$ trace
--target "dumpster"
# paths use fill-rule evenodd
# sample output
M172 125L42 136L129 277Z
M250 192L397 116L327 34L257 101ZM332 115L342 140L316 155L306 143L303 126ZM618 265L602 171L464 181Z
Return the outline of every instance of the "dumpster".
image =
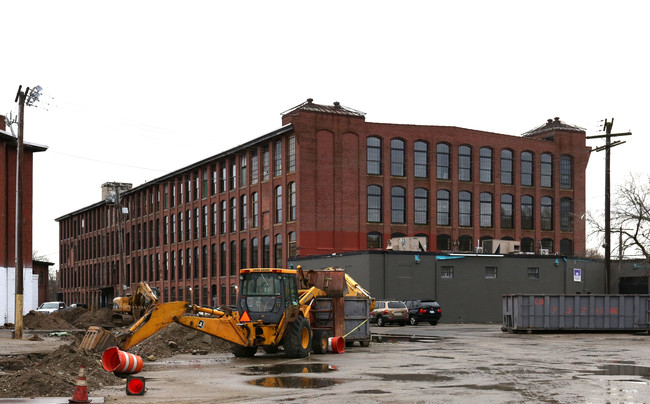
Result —
M311 311L313 318L312 330L322 329L327 331L330 337L344 337L346 345L350 346L357 340L361 346L368 346L370 339L369 312L370 299L354 297L337 298L318 297L314 301ZM344 316L336 315L341 309L340 302L344 303L342 309Z
M650 331L650 295L604 295L600 294L580 295L549 295L516 294L503 296L503 321L502 330L511 332L534 331Z

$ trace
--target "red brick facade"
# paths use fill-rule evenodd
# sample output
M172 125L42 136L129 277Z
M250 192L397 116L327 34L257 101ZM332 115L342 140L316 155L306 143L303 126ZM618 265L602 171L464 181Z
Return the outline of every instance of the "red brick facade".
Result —
M293 257L382 248L391 236L427 236L429 251L471 250L484 238L508 238L522 241L522 248L539 254L541 248L570 255L584 255L585 223L579 218L585 210L585 173L589 152L582 129L553 120L522 137L452 127L367 123L363 113L339 105L325 106L308 101L283 114L282 128L235 148L122 193L121 206L129 209L121 218L124 231L124 266L120 265L120 208L103 201L60 218L61 287L66 299L102 306L131 285L143 279L162 290L164 300L193 299L200 304L234 304L239 268L246 266L291 266ZM502 149L512 154L511 185L502 182ZM511 200L512 220L501 215L503 195ZM531 216L522 217L522 200L530 201ZM369 199L369 186L380 195ZM438 145L449 152L438 155ZM368 164L369 141L373 154ZM449 199L439 198L439 191Z

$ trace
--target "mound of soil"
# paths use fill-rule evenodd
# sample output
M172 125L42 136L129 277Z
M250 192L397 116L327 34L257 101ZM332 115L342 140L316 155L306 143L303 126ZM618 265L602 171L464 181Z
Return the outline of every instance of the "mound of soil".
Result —
M34 330L68 330L73 329L73 326L63 318L54 314L48 314L31 311L23 317L23 327Z
M81 366L85 366L89 392L102 388L103 386L120 384L123 380L106 371L101 367L101 353L91 353L78 348L74 341L70 344L63 345L31 366L7 375L0 376L0 397L4 398L19 397L72 397Z
M188 328L176 323L173 323L130 349L129 352L142 356L144 362L151 354L156 358L162 358L183 353L191 353L195 351L202 353L222 353L231 352L231 343L222 340L207 334Z
M71 308L54 312L50 314L39 313L34 311L31 311L23 317L24 327L36 330L61 330L86 329L91 326L100 326L106 328L111 328L115 327L112 318L112 310L107 308L92 311L79 307L77 308Z

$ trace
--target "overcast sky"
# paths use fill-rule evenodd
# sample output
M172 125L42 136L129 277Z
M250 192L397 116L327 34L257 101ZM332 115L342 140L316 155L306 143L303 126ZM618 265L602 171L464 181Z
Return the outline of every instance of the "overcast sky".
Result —
M3 2L1 22L3 61L0 71L0 114L16 113L15 95L19 85L44 87L41 103L25 111L25 141L48 146L49 150L35 155L34 182L33 249L58 266L58 217L100 201L102 183L110 181L128 182L136 186L281 127L281 113L310 97L324 105L335 101L366 113L366 121L409 124L448 125L514 135L519 135L557 116L564 122L586 128L588 136L600 134L601 120L615 118L613 133L633 131L626 144L612 149L612 185L622 184L629 174L648 174L650 63L648 55L650 33L645 2L566 1L426 1L402 2L370 1L284 2L262 1L110 1L15 1ZM592 154L587 172L587 210L597 215L604 210L604 152ZM592 140L589 145L600 146L603 140ZM602 240L591 240L588 246L600 245Z

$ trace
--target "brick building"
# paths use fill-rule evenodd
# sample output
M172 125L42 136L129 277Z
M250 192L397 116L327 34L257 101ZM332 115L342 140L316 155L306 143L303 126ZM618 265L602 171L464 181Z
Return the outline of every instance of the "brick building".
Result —
M201 304L233 304L240 267L291 267L293 257L385 248L389 237L426 236L429 251L471 251L486 238L519 240L523 251L584 255L585 225L579 218L585 210L585 173L589 155L584 129L553 119L519 137L454 127L373 123L366 122L364 113L339 105L319 105L310 99L282 114L282 127L256 139L131 189L127 184L112 184L105 200L59 218L61 287L66 302L74 300L101 306L142 279L160 288L164 300L190 299Z
M5 116L0 115L0 263L0 322L14 322L15 311L16 229L16 183L17 139L7 131ZM37 272L33 271L32 252L32 219L33 205L32 201L33 191L32 183L33 175L33 157L34 153L45 151L47 147L24 142L23 175L23 258L23 306L25 315L29 310L37 308L39 296L38 286L39 282Z

